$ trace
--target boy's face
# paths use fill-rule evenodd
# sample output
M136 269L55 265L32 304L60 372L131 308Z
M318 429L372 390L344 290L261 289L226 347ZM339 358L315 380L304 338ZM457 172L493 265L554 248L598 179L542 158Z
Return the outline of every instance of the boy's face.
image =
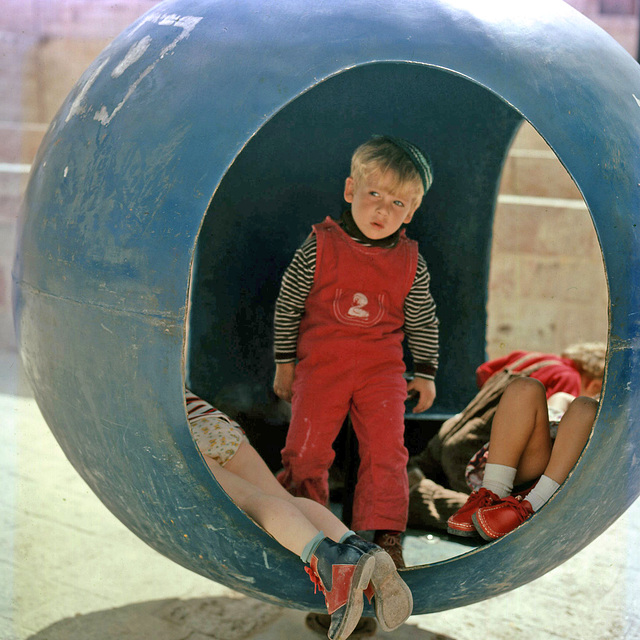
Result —
M393 188L394 176L389 172L383 173L377 169L356 183L351 176L346 179L344 195L345 200L350 203L354 221L360 230L368 239L375 240L384 239L397 231L403 223L410 222L421 201L421 189L417 185L407 184Z

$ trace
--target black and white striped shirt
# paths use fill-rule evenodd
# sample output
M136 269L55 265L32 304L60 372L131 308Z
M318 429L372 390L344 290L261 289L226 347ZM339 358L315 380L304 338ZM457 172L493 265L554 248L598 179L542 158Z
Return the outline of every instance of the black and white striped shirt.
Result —
M296 360L296 349L300 323L305 310L305 302L313 284L316 264L316 236L312 233L295 253L292 261L284 273L275 309L275 336L274 343L276 363L292 362ZM404 329L414 362L415 376L433 379L437 370L438 362L438 320L436 314L436 306L430 292L430 277L424 258L419 254L415 278L404 304L405 325ZM363 239L350 231L350 214L347 218L343 217L341 225L355 240L364 244Z

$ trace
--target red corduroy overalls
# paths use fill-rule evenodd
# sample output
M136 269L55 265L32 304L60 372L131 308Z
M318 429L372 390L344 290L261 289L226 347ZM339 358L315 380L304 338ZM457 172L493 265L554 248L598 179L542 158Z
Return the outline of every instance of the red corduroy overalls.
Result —
M361 461L354 499L352 529L357 530L386 529L403 531L406 526L408 505L407 450L404 445L404 416L407 387L404 377L403 348L404 302L415 278L418 255L418 244L401 233L398 244L392 248L366 247L355 241L328 217L324 222L313 227L317 241L316 267L313 286L307 299L298 340L298 357L293 388L292 417L282 457L285 470L280 476L281 483L294 494L309 497L323 504L328 504L328 470L334 459L333 443L349 411L358 442Z

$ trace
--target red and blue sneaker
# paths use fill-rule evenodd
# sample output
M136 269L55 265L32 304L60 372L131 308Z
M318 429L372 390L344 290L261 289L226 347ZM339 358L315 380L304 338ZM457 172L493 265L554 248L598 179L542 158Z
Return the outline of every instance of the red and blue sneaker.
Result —
M354 546L336 543L326 537L318 546L311 558L309 567L304 567L315 586L321 590L324 595L328 612L332 619L327 636L331 640L344 640L349 637L360 620L364 606L363 593L369 584L376 562L372 553L362 551Z
M375 558L375 565L369 587L365 590L365 594L370 602L374 602L376 617L382 629L387 632L392 631L400 626L411 615L413 608L413 600L411 591L399 574L393 559L383 548L354 534L343 540L344 544L349 544L366 553L371 553Z

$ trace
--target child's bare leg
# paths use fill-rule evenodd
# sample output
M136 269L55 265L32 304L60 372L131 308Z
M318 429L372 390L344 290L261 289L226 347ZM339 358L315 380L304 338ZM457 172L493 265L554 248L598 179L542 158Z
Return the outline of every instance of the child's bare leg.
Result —
M296 520L301 517L309 523L314 529L314 536L320 529L328 537L337 542L349 531L345 525L325 507L314 501L304 498L294 497L282 487L259 454L246 440L240 446L233 458L225 465L224 470L230 472L251 485L264 497L287 503L299 513L293 515ZM240 504L234 496L229 493L207 459L207 461L217 479L233 500L285 546L289 547L281 542L276 532L269 529L267 525L252 514Z
M580 397L573 400L559 423L557 436L553 448L549 463L539 481L526 497L533 511L539 510L551 497L555 493L577 461L592 428L597 408L597 401L591 398Z
M516 484L535 479L543 473L549 461L551 453L551 446L545 388L539 381L531 378L520 378L513 381L503 393L493 420L490 441L488 464L496 464L517 469L515 480Z
M577 461L586 443L593 426L598 406L598 402L594 399L582 396L573 400L560 422L558 426L558 431L548 465L543 473L559 484L563 482Z
M205 455L205 461L220 484L234 502L276 539L281 545L299 556L309 567L311 578L322 586L330 618L329 637L345 638L351 633L363 613L363 593L371 581L376 565L376 560L368 549L362 550L351 544L337 544L339 539L353 534L329 511L315 501L293 497L279 484L257 452L247 442L243 442L233 458L223 467L210 457ZM375 591L376 600L383 599L387 606L381 610L387 616L382 620L401 623L410 615L412 607L412 594L396 573L397 581L390 579ZM390 591L398 581L406 588L400 595ZM331 531L337 542L325 537L325 531ZM341 572L336 573L333 569L337 565L341 565Z
M468 536L476 531L487 540L497 539L517 527L545 504L563 482L580 455L592 427L597 407L597 401L583 397L573 400L560 422L557 437L552 450L548 418L548 409L544 387L533 379L519 379L509 385L500 401L493 423L488 460L482 485L489 493L473 493L466 505L448 519L448 530L457 535ZM521 502L508 494L512 490L514 478L517 483L538 479L535 486ZM498 493L496 486L504 492Z
M301 555L306 543L318 534L318 529L303 516L301 512L289 502L266 494L256 486L223 467L210 457L205 456L205 460L217 480L225 491L234 502L278 541L283 546L297 555Z

